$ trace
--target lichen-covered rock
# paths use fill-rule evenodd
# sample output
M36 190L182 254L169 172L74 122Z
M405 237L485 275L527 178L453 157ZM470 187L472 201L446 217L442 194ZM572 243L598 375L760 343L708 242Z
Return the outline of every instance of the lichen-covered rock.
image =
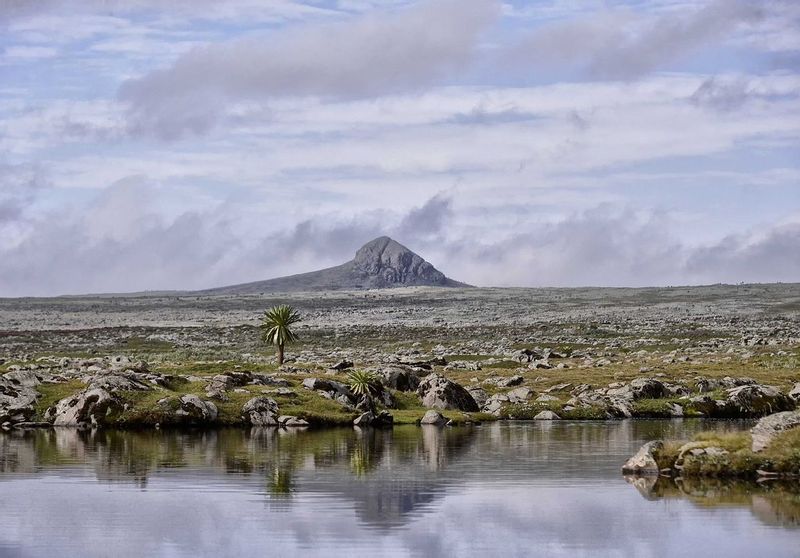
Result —
M622 474L643 475L658 475L660 471L656 459L656 455L663 447L663 442L659 441L652 441L643 445L636 454L629 459L622 467Z
M159 402L166 413L165 422L169 424L192 425L207 425L215 422L218 416L218 409L212 402L203 400L197 396L192 394L188 394L175 398L167 398Z
M122 403L114 396L103 388L90 388L59 401L54 407L48 410L45 418L56 426L99 426L105 424L109 416L122 411Z
M24 375L20 377L18 372L10 372L0 377L0 424L26 422L32 419L35 413L34 406L38 398L38 394L34 386L38 384L35 375Z
M92 378L89 383L89 388L102 389L111 393L119 391L149 391L153 388L144 382L136 378L119 374L100 374Z
M255 397L251 399L243 406L241 415L244 422L255 426L278 426L278 421L277 419L279 410L277 402L270 398L261 396L263 397Z
M773 414L760 419L756 425L751 429L752 441L752 452L760 452L767 448L775 437L780 433L787 430L800 427L800 411L787 411Z
M727 398L725 402L726 413L736 416L759 416L784 411L794 410L796 402L788 396L782 393L777 387L755 384L747 384L727 390Z
M443 410L451 409L469 412L475 412L479 410L478 405L467 390L460 385L444 377L437 374L430 374L423 379L420 384L417 391L421 398L423 406L436 409Z
M510 391L506 394L508 398L510 403L522 403L532 398L536 394L532 389L525 387L519 387Z
M409 368L397 366L393 366L381 369L378 373L382 380L383 386L400 391L413 391L417 389L420 382L420 378L414 371Z

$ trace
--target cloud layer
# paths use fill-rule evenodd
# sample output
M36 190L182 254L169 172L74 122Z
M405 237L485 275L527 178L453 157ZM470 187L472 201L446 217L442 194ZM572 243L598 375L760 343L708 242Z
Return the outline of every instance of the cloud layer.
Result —
M342 263L368 240L385 233L410 246L453 278L480 285L646 285L754 281L800 281L792 248L798 245L800 185L800 7L789 0L616 0L604 3L428 0L372 0L90 1L40 0L0 4L0 296L207 287L274 277Z

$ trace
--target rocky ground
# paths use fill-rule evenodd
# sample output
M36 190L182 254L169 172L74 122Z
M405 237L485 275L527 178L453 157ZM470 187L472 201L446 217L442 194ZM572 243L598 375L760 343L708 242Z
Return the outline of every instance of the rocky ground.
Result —
M800 393L800 284L643 289L457 289L411 288L372 291L297 293L283 295L87 297L0 300L0 425L105 425L121 427L184 425L252 425L377 424L456 421L500 419L577 419L686 416L755 417L794 409ZM301 312L300 343L287 348L288 362L277 368L273 350L259 342L259 314L276 303L291 303ZM356 396L347 384L350 370L374 371L380 381L373 406Z

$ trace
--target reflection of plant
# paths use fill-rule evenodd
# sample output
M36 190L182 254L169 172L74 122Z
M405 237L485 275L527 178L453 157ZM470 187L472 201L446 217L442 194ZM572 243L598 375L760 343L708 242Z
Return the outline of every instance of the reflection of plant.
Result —
M291 494L294 490L292 472L289 468L277 466L274 467L268 484L269 492L274 496L286 496Z
M361 477L367 474L372 469L374 465L371 454L368 448L362 445L354 447L350 457L350 462L351 470L356 476Z
M361 396L367 396L369 397L380 394L382 390L382 386L376 374L366 371L353 371L348 374L348 377L350 387L354 394Z

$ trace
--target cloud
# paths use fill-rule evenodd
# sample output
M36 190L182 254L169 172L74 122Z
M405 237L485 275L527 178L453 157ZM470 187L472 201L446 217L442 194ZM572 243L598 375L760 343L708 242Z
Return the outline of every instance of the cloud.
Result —
M741 24L759 22L763 16L762 2L751 2L743 0L715 0L698 9L668 11L664 13L640 13L625 9L609 9L584 18L561 21L538 28L509 52L514 63L526 63L535 67L554 67L569 64L594 78L609 79L627 79L636 78L663 67L729 35Z
M134 130L170 139L189 133L201 133L213 126L226 105L237 101L260 100L286 96L316 96L342 99L366 97L416 89L436 83L469 61L481 32L499 16L499 3L494 0L477 0L466 3L455 0L430 0L412 8L378 15L368 15L341 23L308 25L260 36L207 45L184 54L170 67L124 83L119 93L121 99L130 104L131 125Z

